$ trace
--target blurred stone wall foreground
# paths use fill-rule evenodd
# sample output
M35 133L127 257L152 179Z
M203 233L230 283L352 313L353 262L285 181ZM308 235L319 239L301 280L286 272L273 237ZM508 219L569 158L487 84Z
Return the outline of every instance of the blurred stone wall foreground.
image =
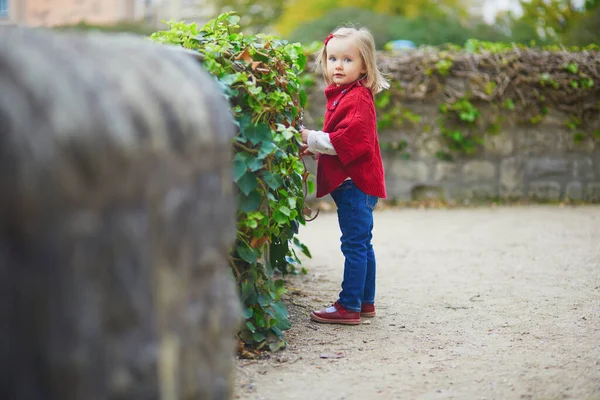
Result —
M127 36L70 37L39 31L6 28L0 31L0 239L0 399L94 400L99 399L225 399L230 397L235 347L234 334L241 320L238 300L228 266L228 249L235 236L235 208L230 167L230 143L235 131L226 101L210 77L188 54Z

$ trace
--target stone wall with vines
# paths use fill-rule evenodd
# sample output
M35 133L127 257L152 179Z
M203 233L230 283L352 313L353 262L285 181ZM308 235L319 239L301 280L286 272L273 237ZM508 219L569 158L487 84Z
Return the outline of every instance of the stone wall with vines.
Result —
M487 199L600 202L600 50L594 46L584 49L566 49L556 48L538 49L470 41L464 48L422 49L397 53L378 53L378 63L392 81L392 89L376 96L381 147L384 153L388 191L392 199L405 200L428 198L462 201L468 199ZM323 83L316 74L304 80L314 84L310 90L310 109L307 125L320 127L323 110Z

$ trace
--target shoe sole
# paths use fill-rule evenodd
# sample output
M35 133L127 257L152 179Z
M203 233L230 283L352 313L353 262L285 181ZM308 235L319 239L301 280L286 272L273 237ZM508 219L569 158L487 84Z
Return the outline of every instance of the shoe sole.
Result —
M376 316L376 312L370 312L368 313L361 313L360 316L363 317L372 318Z
M311 313L310 317L313 321L321 323L332 324L354 325L358 325L360 324L360 320L354 320L332 319L326 319L319 317L315 314Z

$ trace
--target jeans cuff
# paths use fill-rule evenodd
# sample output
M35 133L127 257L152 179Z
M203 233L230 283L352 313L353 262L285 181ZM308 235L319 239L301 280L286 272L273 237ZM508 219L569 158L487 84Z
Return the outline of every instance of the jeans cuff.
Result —
M361 310L360 308L356 308L348 307L342 303L338 300L338 304L340 304L345 310L353 312L360 312Z

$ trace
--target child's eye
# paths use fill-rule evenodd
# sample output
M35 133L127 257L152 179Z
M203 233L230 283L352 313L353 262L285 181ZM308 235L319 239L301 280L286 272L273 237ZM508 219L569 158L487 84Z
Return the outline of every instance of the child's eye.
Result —
M336 61L336 58L332 56L328 58L330 59L328 60L332 61Z
M351 62L353 61L349 58L345 58L345 60L343 61L347 62Z

